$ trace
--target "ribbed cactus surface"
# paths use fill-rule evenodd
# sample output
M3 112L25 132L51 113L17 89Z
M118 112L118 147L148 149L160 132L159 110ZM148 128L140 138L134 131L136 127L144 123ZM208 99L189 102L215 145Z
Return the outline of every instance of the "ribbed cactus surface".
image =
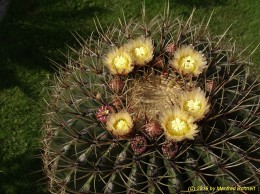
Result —
M97 33L83 43L77 59L70 59L66 68L61 68L56 80L50 101L44 132L44 151L43 158L45 170L49 179L49 188L52 193L140 193L159 194L188 192L195 189L197 193L203 192L210 193L220 192L221 187L236 188L234 192L245 193L251 188L256 194L260 183L259 176L259 120L260 114L259 81L251 76L248 65L249 58L243 57L243 53L237 51L235 45L226 39L224 35L212 37L208 32L206 23L192 25L192 14L187 21L171 18L168 12L149 21L145 19L125 21L125 19L120 20L119 25L107 28L97 25Z

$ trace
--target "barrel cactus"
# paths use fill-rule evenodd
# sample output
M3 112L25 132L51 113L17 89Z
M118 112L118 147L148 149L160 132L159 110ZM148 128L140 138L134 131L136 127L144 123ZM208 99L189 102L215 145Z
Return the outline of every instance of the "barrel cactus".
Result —
M174 19L167 11L147 22L144 16L142 21L121 19L119 24L106 29L97 23L97 32L83 43L77 59L69 58L69 64L64 68L60 68L48 106L48 111L44 129L44 151L43 156L44 168L49 179L49 190L53 193L177 193L196 191L214 193L223 190L233 189L237 192L248 190L258 193L259 177L259 120L260 112L259 83L249 72L249 59L235 49L235 45L221 36L210 36L207 23L192 25L193 12L187 21L178 18Z

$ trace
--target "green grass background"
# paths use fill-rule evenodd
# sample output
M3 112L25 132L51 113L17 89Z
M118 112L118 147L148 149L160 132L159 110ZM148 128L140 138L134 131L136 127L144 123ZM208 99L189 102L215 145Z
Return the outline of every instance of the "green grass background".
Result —
M55 69L49 58L61 64L66 63L66 57L61 53L68 53L68 46L77 47L77 43L71 32L76 31L86 39L94 29L93 19L97 16L104 25L118 22L117 18L122 16L122 8L127 18L140 16L142 1L138 0L28 0L24 1L18 0L13 0L9 8L8 14L0 25L0 172L0 194L7 194L19 193L26 194L34 194L47 193L46 180L42 172L42 163L39 157L41 153L40 144L43 115L46 105L44 101L48 96L47 94L54 76ZM221 34L233 23L229 33L237 42L237 47L242 48L252 43L248 51L252 51L260 42L260 5L259 0L169 0L171 10L174 16L188 17L194 7L197 8L194 19L196 23L204 17L208 18L214 9L214 14L209 28L213 34ZM164 5L160 0L146 0L146 10L149 17L155 16L158 12L162 12ZM252 59L259 71L260 49L258 49Z

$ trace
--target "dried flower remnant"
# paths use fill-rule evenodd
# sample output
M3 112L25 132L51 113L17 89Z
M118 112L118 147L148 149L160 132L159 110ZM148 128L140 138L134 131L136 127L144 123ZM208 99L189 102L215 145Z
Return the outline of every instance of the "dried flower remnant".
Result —
M169 159L173 158L176 154L178 150L178 144L175 142L171 141L167 141L163 143L162 147L162 151L165 156Z
M142 153L146 150L147 146L147 139L146 141L145 137L139 135L135 137L131 140L130 144L132 149L136 155L138 155Z

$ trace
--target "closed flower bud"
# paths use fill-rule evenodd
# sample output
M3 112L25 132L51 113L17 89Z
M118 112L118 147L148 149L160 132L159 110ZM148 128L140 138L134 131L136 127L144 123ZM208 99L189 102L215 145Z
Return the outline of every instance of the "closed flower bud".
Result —
M110 88L113 92L118 93L121 91L122 91L124 84L124 82L119 78L121 77L115 77L109 84Z
M176 49L176 45L173 43L168 44L165 48L165 52L171 56L173 56L174 53Z
M148 122L150 123L146 124L144 130L147 135L151 138L155 138L159 136L163 133L163 130L160 124L156 122Z

